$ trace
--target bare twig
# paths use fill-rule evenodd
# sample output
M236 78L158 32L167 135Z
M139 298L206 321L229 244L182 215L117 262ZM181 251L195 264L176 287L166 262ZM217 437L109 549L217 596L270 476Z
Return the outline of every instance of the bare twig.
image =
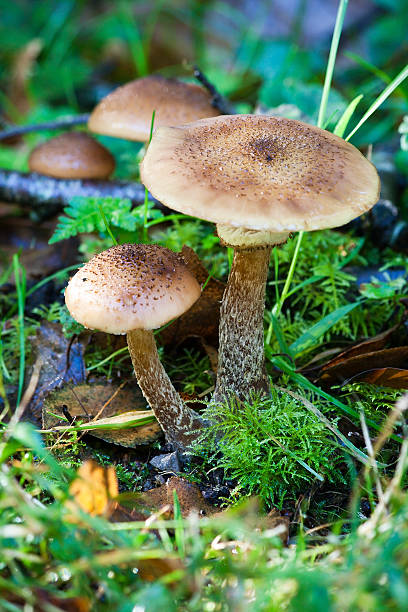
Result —
M36 124L21 126L12 126L0 133L0 141L37 131L61 129L78 125L86 124L89 118L89 114L80 114L82 115L70 116L53 121Z
M207 78L201 70L197 66L193 66L193 71L194 77L205 87L212 97L212 101L211 102L212 106L220 111L220 113L225 115L236 114L236 111L232 105L222 96L211 82Z
M105 198L109 197L128 198L135 207L144 204L145 192L144 186L138 183L115 181L83 180L59 179L33 173L24 173L0 169L0 200L29 206L32 210L32 217L36 220L42 220L51 216L66 206L73 197L77 196ZM149 200L154 202L158 208L164 209L163 205L149 195Z

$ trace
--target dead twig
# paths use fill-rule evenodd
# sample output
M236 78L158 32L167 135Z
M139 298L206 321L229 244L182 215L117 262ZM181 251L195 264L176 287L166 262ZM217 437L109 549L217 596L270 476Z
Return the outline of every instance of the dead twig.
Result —
M205 87L212 97L211 103L213 107L220 111L221 114L226 115L236 114L236 111L232 105L227 101L225 97L220 94L214 85L210 82L202 71L195 65L193 68L193 73L195 78Z
M0 141L17 137L31 132L49 130L63 129L87 123L90 115L88 114L82 114L80 115L64 117L54 121L50 121L42 123L22 126L16 126L8 127L7 129L0 133Z

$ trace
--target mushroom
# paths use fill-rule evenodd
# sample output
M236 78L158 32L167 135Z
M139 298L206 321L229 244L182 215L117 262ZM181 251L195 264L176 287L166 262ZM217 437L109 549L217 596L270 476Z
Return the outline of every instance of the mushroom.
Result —
M180 449L184 449L190 444L202 422L196 413L186 406L174 388L159 359L152 330L159 327L185 312L200 296L200 286L178 254L166 248L157 245L137 244L116 245L92 258L71 279L65 291L66 304L73 318L86 327L114 334L127 334L128 346L138 384L163 430L167 439Z
M57 178L78 179L107 179L115 169L115 160L109 151L88 134L81 132L68 132L51 139L35 147L31 153L28 161L29 169L34 172Z
M220 114L211 104L211 96L206 90L195 84L187 83L173 79L168 79L158 75L152 75L132 81L116 89L104 98L96 107L91 114L88 124L89 129L94 132L124 139L145 142L149 141L152 114L155 109L155 129L160 126L176 125L193 121L202 118L216 116Z
M292 231L313 230L340 226L367 211L378 199L379 179L375 168L355 147L329 132L299 121L278 117L247 115L234 115L201 120L183 126L160 128L155 132L141 167L142 182L156 198L175 210L216 223L218 234L223 243L234 248L234 257L221 308L219 363L215 399L222 401L230 391L240 398L247 397L251 390L268 393L269 381L264 369L264 345L263 322L265 286L272 247L286 241Z

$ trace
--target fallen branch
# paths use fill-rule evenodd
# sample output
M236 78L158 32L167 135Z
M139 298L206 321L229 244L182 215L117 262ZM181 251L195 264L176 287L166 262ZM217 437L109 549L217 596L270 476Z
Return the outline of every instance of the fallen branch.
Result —
M21 126L14 126L7 129L0 133L0 141L26 134L32 132L46 130L62 129L78 125L86 124L89 118L89 114L83 114L81 115L71 116L52 121L36 124Z
M236 110L234 108L218 91L213 84L209 81L205 75L198 67L199 66L194 66L193 71L194 77L205 87L212 97L211 103L213 107L217 109L222 114L227 115L236 114Z
M135 207L144 203L145 189L140 183L113 181L58 179L34 173L25 173L0 169L0 200L11 203L21 204L31 208L31 219L41 221L55 214L67 206L72 198L77 196L106 198L113 197L130 200ZM153 201L157 207L163 210L168 210L163 205L149 195L149 201Z

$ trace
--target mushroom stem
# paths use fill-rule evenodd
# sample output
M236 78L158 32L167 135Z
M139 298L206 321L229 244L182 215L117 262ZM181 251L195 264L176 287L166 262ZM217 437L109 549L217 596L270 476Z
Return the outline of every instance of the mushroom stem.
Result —
M263 324L266 282L271 250L271 246L240 249L235 251L227 286L224 293L220 314L219 341L219 361L216 388L214 394L214 401L225 401L229 392L241 399L248 397L250 390L265 394L269 393L269 381L265 370L264 355L264 333Z
M186 406L174 388L160 361L153 333L149 330L138 329L127 332L127 342L137 381L143 394L154 413L168 441L175 445L180 450L185 450L197 437L195 431L201 428L203 423L199 416L192 410Z

